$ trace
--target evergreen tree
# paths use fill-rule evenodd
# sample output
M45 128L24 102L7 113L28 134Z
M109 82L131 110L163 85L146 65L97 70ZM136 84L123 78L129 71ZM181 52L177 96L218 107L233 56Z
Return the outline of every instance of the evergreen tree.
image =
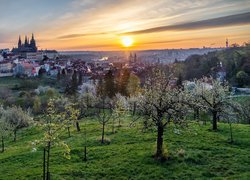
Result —
M57 77L57 81L60 81L61 79L61 75L60 70L58 70Z
M74 71L71 79L66 86L65 93L69 95L75 95L77 91L78 86L77 73L78 72Z
M128 96L129 95L127 85L128 87L128 84L130 76L130 71L126 68L122 70L120 76L118 84L118 90L120 94L124 96Z
M104 79L100 78L99 77L96 89L96 92L97 96L104 96L104 85L103 80Z
M110 98L114 97L116 93L116 90L114 78L113 74L111 70L110 69L106 75L105 74L104 81L104 94Z
M78 81L78 85L81 85L83 80L83 76L82 71L79 71Z
M134 96L138 95L138 94L140 90L140 81L139 77L133 74L131 74L129 78L128 85L127 84L127 89L129 96Z

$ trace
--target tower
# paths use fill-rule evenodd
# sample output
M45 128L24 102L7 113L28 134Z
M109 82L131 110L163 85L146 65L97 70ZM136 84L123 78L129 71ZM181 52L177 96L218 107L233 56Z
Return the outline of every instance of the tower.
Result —
M25 40L24 45L26 47L28 47L29 43L28 42L27 36L25 36Z
M21 48L22 44L20 35L19 34L18 47L19 48Z
M135 52L134 57L134 61L136 64L137 60L137 56Z
M133 57L131 51L129 57L129 62L133 62Z
M30 41L30 47L31 47L33 51L37 51L36 42L34 38L34 34L32 32L32 37Z
M228 39L226 39L226 48L230 47L229 46Z

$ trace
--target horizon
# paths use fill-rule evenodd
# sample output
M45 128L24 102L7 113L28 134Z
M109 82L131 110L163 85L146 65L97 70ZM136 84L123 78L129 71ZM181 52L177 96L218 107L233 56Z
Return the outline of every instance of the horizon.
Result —
M99 2L95 0L53 1L24 0L20 2L0 0L3 5L0 9L0 15L5 18L0 19L0 48L11 48L17 46L18 36L21 35L23 41L26 34L29 38L33 32L39 49L54 49L58 51L123 51L129 50L136 51L153 50L176 49L203 48L202 47L218 48L225 47L225 42L228 37L229 44L236 43L240 45L250 40L250 5L249 0L231 1L222 0L218 1L214 0L210 1L191 1L187 0L180 2L168 1L160 0L156 2L151 0L143 1L108 0ZM124 45L123 39L131 41L129 46Z
M189 47L191 48L173 48L157 49L143 49L139 50L137 49L133 49L129 50L129 52L132 51L132 52L147 51L157 51L172 50L184 50L199 49L225 49L225 47L199 47L201 48L197 47L198 48L194 47ZM61 52L124 52L124 50L58 50L59 54Z

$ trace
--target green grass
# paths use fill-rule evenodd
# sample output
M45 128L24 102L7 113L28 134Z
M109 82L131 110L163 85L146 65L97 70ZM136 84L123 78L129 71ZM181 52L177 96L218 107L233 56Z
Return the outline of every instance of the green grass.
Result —
M33 83L37 83L37 85L45 86L49 86L48 85L53 87L54 85L55 87L56 81L55 79L51 79L46 77L40 78L33 78L25 79L13 77L1 77L0 80L0 88L3 87L11 89L17 87L18 87L24 83L26 81L28 81L32 83L33 81ZM22 86L21 88L23 88ZM29 88L28 86L27 88Z
M232 98L237 102L241 104L243 104L250 101L250 96L241 96L237 97Z
M98 140L101 134L101 127L95 119L88 119L86 126L87 130L88 162L83 162L84 132L84 127L85 123L81 121L81 132L79 133L72 129L72 137L68 138L66 132L62 135L71 148L71 160L65 159L62 154L62 150L58 147L52 148L51 165L51 169L52 179L249 179L250 175L250 135L250 129L249 125L243 125L233 124L233 130L235 143L228 144L229 128L227 124L219 124L219 132L209 131L210 125L206 126L191 122L188 128L181 130L181 135L173 134L173 126L168 127L164 133L164 143L171 155L170 160L163 162L158 162L151 157L155 150L155 143L156 133L154 129L143 132L139 123L132 127L128 127L130 120L124 120L121 128L116 127L117 133L111 134L111 125L107 126L106 135L112 142L108 145L101 145ZM35 152L31 152L32 148L30 142L41 137L42 133L35 126L18 132L18 140L15 144L9 140L6 145L6 152L0 154L0 160L1 164L0 173L0 179L41 179L42 171L42 152L40 148ZM180 149L184 150L184 156L177 155Z
M15 87L15 85L19 85L21 80L21 79L16 78L12 77L1 77L0 80L0 88L2 87L9 88L10 88L10 89Z

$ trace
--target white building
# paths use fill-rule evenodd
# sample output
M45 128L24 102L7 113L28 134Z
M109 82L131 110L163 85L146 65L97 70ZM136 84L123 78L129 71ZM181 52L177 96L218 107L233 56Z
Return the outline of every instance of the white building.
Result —
M0 64L0 77L13 76L13 72L12 67L13 69L13 64L11 62L5 61L1 61Z
M43 53L41 52L30 52L26 53L26 59L32 61L39 61L43 59Z

